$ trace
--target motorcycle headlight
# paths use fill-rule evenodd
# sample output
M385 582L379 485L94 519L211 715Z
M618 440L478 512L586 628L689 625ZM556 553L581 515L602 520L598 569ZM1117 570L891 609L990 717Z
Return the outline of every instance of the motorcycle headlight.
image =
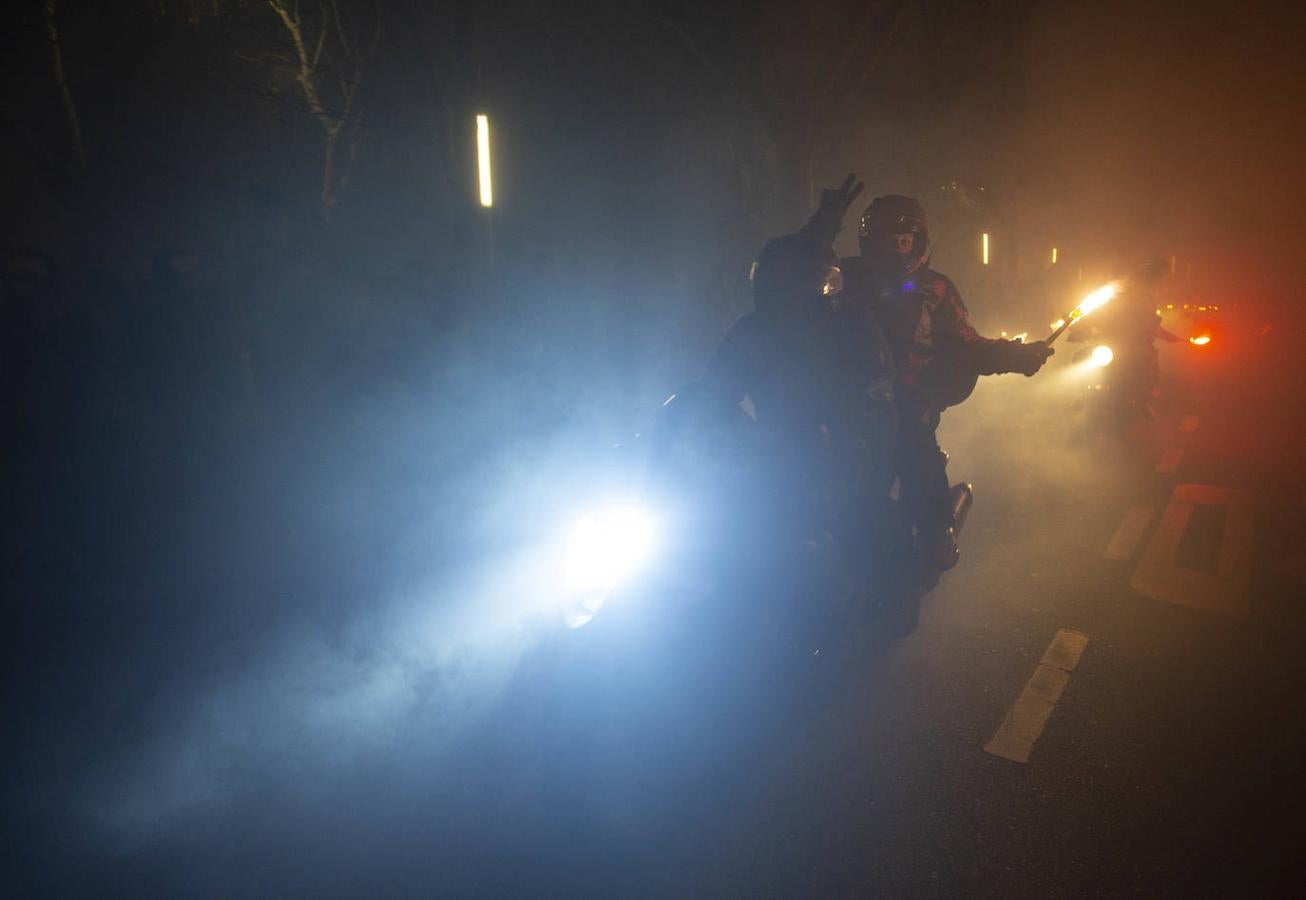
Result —
M629 505L612 507L583 517L571 528L566 545L565 575L569 589L578 592L610 591L641 571L654 553L657 542L657 522L648 511L638 506Z
M1089 360L1090 365L1097 367L1105 367L1111 364L1114 359L1114 354L1111 348L1105 345L1098 345L1092 351Z

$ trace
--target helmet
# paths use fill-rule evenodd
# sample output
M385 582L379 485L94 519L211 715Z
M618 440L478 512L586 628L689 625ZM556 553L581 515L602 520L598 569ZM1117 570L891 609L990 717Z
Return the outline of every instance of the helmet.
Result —
M860 223L859 242L862 255L876 269L892 268L895 274L906 276L916 272L927 263L930 253L929 227L924 207L917 199L899 195L886 195L874 199L864 212Z
M809 322L819 320L833 309L843 285L839 261L830 244L812 235L796 233L769 241L763 248L750 273L755 306L763 315L789 322Z

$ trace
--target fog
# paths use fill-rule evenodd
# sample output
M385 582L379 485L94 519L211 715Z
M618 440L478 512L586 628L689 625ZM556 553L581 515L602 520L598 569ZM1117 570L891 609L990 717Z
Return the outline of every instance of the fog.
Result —
M1300 9L1125 3L924 4L871 24L883 34L809 129L797 138L796 114L846 28L782 3L695 11L680 3L539 9L521 4L414 25L372 74L375 133L329 222L320 217L316 124L266 105L244 69L182 65L251 26L240 16L173 25L118 103L97 104L93 74L113 68L91 40L97 18L69 14L71 82L81 101L92 165L56 190L35 173L67 162L55 94L14 94L4 237L7 259L37 253L62 274L5 280L11 410L6 593L17 610L8 650L10 863L47 893L239 894L281 885L298 894L525 891L537 876L616 847L586 870L614 880L650 832L666 840L666 799L609 771L586 774L569 750L572 703L523 680L565 635L556 618L557 544L612 446L645 426L663 398L697 376L730 323L748 309L747 264L764 239L799 227L821 188L856 170L868 191L917 194L932 212L935 267L955 279L981 332L1041 335L1087 291L1155 256L1178 260L1162 299L1230 302L1250 310L1237 328L1299 335L1295 262L1306 229ZM989 378L940 430L956 476L1002 496L989 508L1070 517L1080 499L1131 473L1128 448L1077 439L1069 429L1085 375L1065 345L1044 374ZM184 393L186 359L135 371L153 327L139 319L164 281L149 260L163 247L194 251L204 262L175 292L208 309L240 307L240 351L216 366L235 388ZM462 114L491 98L502 212L472 209ZM40 30L21 20L7 66L49 80ZM800 62L788 88L765 73L768 46L796 19L805 23L774 56ZM1046 556L1037 529L1020 527L1007 557ZM473 52L450 45L475 32L481 61L475 91L460 66ZM657 759L659 733L639 756L652 772L674 771L684 758ZM978 237L993 234L994 263L980 263ZM855 221L848 222L837 248L855 254ZM1184 360L1166 350L1166 372L1184 372Z

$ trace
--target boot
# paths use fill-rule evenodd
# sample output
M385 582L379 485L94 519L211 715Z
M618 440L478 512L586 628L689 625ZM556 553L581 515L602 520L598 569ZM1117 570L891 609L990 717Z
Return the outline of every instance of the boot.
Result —
M919 533L919 541L926 563L938 571L947 571L954 567L959 559L959 550L956 529L950 526L943 529Z

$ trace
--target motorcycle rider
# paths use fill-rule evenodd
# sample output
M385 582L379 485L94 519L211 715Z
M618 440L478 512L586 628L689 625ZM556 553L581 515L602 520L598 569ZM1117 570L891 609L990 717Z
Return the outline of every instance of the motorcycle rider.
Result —
M1162 326L1155 292L1168 267L1163 259L1151 259L1139 266L1132 278L1126 279L1123 288L1111 303L1090 319L1073 326L1068 337L1075 342L1099 337L1112 345L1122 368L1141 381L1138 402L1147 415L1151 415L1151 403L1159 397L1160 377L1159 355L1155 343L1157 339L1172 343L1181 339Z
M735 324L720 346L710 368L711 379L734 402L749 398L758 424L784 462L784 471L807 481L793 485L806 495L822 495L835 502L837 522L855 535L878 498L886 497L892 475L894 420L891 354L874 319L861 307L842 304L843 276L830 237L809 228L767 242L754 265L751 281L755 309ZM851 177L838 191L828 191L822 208L839 219L862 188Z
M981 336L970 324L965 304L950 279L929 267L931 248L928 219L920 201L902 195L887 195L876 198L864 211L859 234L860 256L839 262L847 283L845 303L869 310L887 341L897 373L894 389L897 417L897 439L894 458L902 499L911 513L927 563L942 571L956 564L959 554L944 455L935 436L943 409L964 400L980 375L1018 372L1032 377L1054 351L1042 342L1026 343ZM834 208L823 202L806 229L832 239L831 224L837 225Z

